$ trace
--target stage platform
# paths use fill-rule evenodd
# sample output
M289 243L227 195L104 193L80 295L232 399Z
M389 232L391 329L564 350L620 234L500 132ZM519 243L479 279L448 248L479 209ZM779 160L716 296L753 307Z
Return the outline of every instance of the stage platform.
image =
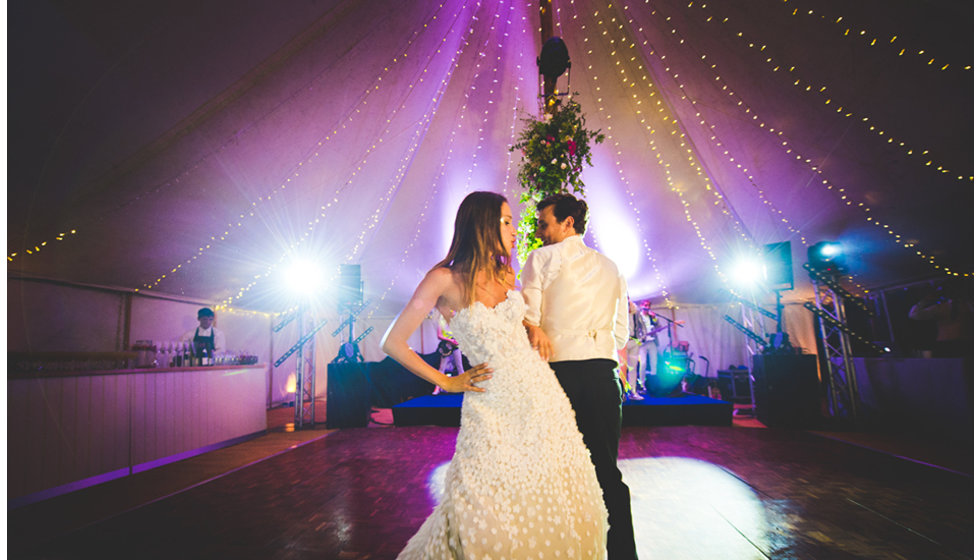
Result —
M727 426L732 425L733 406L731 402L718 400L695 394L684 394L674 397L646 397L641 401L627 401L622 405L623 426L667 426L682 425ZM418 426L425 425L459 427L462 394L440 394L417 397L392 407L393 423L397 426Z

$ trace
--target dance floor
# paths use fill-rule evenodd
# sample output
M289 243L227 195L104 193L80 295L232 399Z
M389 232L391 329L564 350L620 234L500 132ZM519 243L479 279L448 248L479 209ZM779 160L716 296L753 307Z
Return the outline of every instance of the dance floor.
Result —
M698 559L972 558L973 551L973 475L900 458L806 432L709 426L624 427L620 465L632 492L635 531L641 558ZM40 538L12 531L7 535L10 558L136 558L393 559L431 510L443 465L452 457L456 427L346 428L162 499L63 535Z

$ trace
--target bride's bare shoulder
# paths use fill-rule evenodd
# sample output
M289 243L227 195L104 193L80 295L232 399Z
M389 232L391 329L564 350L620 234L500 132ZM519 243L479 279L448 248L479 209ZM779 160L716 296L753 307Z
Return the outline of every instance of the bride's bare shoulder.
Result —
M427 273L423 282L431 285L439 295L439 299L438 306L458 309L461 301L463 292L461 282L457 274L447 267L439 267L431 270Z

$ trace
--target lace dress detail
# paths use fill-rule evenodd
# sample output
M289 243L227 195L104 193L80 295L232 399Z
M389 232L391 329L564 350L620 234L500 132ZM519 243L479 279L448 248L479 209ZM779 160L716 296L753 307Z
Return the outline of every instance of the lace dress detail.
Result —
M478 302L458 312L449 323L463 353L475 364L487 362L494 371L491 379L480 384L487 392L467 392L464 396L455 452L447 470L442 500L398 558L470 558L474 559L575 558L604 558L607 528L607 514L591 460L575 423L574 413L552 370L529 344L522 322L526 306L519 292L511 290L502 302L492 309Z

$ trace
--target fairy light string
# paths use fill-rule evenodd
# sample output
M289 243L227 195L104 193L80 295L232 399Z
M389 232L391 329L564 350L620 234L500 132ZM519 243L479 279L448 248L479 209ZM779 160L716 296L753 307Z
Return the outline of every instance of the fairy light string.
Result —
M379 198L379 204L366 220L353 246L347 256L346 262L351 262L364 243L368 233L378 226L380 213L386 202L400 183L409 166L410 161L415 155L422 138L433 118L453 72L452 70L446 72L436 89L436 94L430 99L428 109L417 124L412 142L403 156L388 191ZM319 215L309 222L303 235L291 245L291 249L295 250L312 237L317 225L328 218L328 211L332 206L337 212L336 204L339 200L339 192L352 184L357 172L367 166L367 153L352 176L343 187L336 192L332 200L320 208ZM229 297L227 301L233 301L241 298L253 288L261 278L267 277L287 259L291 252L287 252L275 263L267 268L266 273L256 276L254 281L246 285L236 294ZM422 82L435 55L442 52L442 47L438 47L424 69L420 71L419 78L410 88ZM458 66L461 49L457 49L454 53L448 67L454 69ZM400 107L392 111L388 120L389 125L394 114L406 108L407 96ZM339 269L327 279L327 283L333 282L339 274ZM449 31L440 43L445 43L450 31ZM372 151L377 147L376 143L371 149Z
M697 160L694 152L687 143L687 135L681 128L676 118L672 116L664 100L647 76L647 71L641 64L636 67L650 91L647 96L654 100L655 109L647 109L643 102L642 96L634 94L629 96L634 104L638 122L645 128L651 138L648 143L655 160L664 173L666 183L672 192L677 196L686 219L697 236L699 244L709 257L716 272L724 285L730 291L727 275L722 271L718 263L718 258L692 211L693 206L686 196L684 191L674 179L670 161L658 146L653 137L658 131L648 121L661 121L666 128L661 134L675 141L695 174L705 181L705 189L713 194L716 201L713 206L719 207L721 212L730 218L737 231L740 227L739 221L725 206L723 197L712 186L711 181ZM635 83L628 83L624 69L624 59L616 59L617 49L635 49L635 43L622 35L617 46L617 39L613 38L609 40L609 59L614 59L619 73L624 75L622 81L626 87L635 87ZM625 29L614 14L600 17L599 11L593 11L592 15L597 27L608 27L601 32L603 36L609 35L611 28ZM750 244L755 245L743 230L739 232L742 238ZM626 62L630 65L636 62L634 57ZM593 81L598 83L598 76L593 74ZM657 114L649 115L650 110L655 110ZM614 145L619 146L618 142L613 138ZM597 101L601 104L602 99L597 97ZM600 111L606 111L600 104ZM612 116L607 114L607 119Z
M432 98L431 106L425 117L424 127L419 127L416 133L415 142L387 193L381 198L381 202L367 222L354 246L346 258L348 263L355 261L360 250L367 242L366 236L370 232L375 231L380 222L383 209L389 207L397 191L402 185L402 180L411 162L415 157L419 146L434 118L448 87L449 82L457 69L464 49L470 45L464 33L463 47L457 50L456 57L443 78L437 96ZM478 156L482 150L483 132L486 125L490 107L493 103L494 91L492 85L486 97L488 106L483 112L484 117L477 131L478 144L472 155L465 186L468 191L474 171L478 164ZM475 67L474 75L479 75L488 46L496 30L498 18L493 16L486 38L476 51L478 61ZM478 21L477 13L473 13L471 26ZM471 88L466 93L467 102L469 94ZM494 5L499 8L502 4L498 3ZM481 6L477 2L477 10Z
M33 255L38 253L48 246L49 242L59 242L64 241L70 237L77 234L77 229L71 229L64 232L62 232L56 235L53 239L39 242L32 247L30 247L23 249L23 253L27 255ZM8 253L8 262L14 262L15 259L20 253L16 251Z
M676 116L677 112L651 81L652 71L644 65L642 53L635 51L628 61L624 60L617 61L617 66L622 62L621 72L624 84L627 80L625 70L627 66L634 63L642 81L646 82L652 97L660 97L666 113L664 121L670 116L674 129L670 134L680 136L679 145L686 155L688 166L693 169L694 173L704 181L704 188L715 197L714 205L719 207L722 214L730 219L735 230L742 239L750 245L755 246L756 244L751 234L747 229L725 193L712 178L702 163L694 142L690 140L684 122L678 120ZM623 34L620 40L630 50L636 48L635 32L620 22L617 27ZM674 75L677 85L683 99L687 99L683 84L677 83ZM616 22L622 16L612 15L612 21ZM637 100L639 108L639 97L634 95L633 99ZM635 82L629 84L630 88L635 87ZM641 114L641 110L637 109L635 114ZM624 6L624 12L628 10L629 6Z
M465 183L465 190L469 191L474 173L479 165L480 156L486 153L483 149L484 135L487 129L490 112L493 107L496 90L495 84L499 83L498 74L500 67L502 44L503 39L495 36L500 17L499 11L491 17L489 30L486 38L477 50L476 64L472 75L477 76L482 74L483 63L487 56L488 49L492 40L496 39L497 53L496 58L497 64L493 64L490 70L493 76L486 97L488 106L483 109L482 118L476 132L478 145L471 155L471 163L467 171ZM475 86L471 86L466 92L466 100L469 101L469 93L473 91ZM503 3L497 2L496 6L502 9ZM500 31L505 34L505 29Z
M430 55L427 61L416 73L415 77L404 90L401 106L390 111L385 120L387 126L376 141L361 156L360 163L353 168L346 182L339 185L330 197L330 201L320 207L320 215L308 222L306 232L298 239L290 243L280 258L262 274L255 275L252 281L240 289L238 293L230 297L230 302L239 299L263 278L267 277L283 262L290 256L291 252L302 244L310 235L316 224L326 217L326 211L338 202L340 194L352 185L359 174L364 168L370 155L377 150L391 132L390 125L395 115L405 107L405 102L417 86L423 82L436 54L440 52L441 48ZM299 170L305 163L309 163L318 157L325 144L344 130L355 125L355 117L361 113L361 106L367 106L367 95L382 88L379 82L367 90L359 105L345 115L345 121L317 143L313 148L313 154L304 162L300 162L295 166L291 176L286 178L279 187L258 201L251 204L251 210L241 214L239 218L255 216L258 205L263 202L271 201L273 196L285 190L294 180L300 177ZM196 260L212 247L207 243L187 260L172 269L172 273ZM162 275L146 287L153 288L167 277ZM402 56L393 58L393 65L407 58L407 51L403 51ZM210 239L223 242L231 231L227 230L220 237ZM445 42L455 23L452 23L444 35L441 42ZM307 189L313 191L324 185L316 184ZM454 22L460 15L460 11L452 15ZM240 221L236 225L241 228L244 222ZM382 72L388 72L391 67L386 67Z
M652 270L661 296L668 307L674 306L668 285L661 271L653 251L648 242L639 207L636 201L636 195L625 173L620 159L621 151L617 137L612 132L612 127L607 125L603 131L607 138L612 141L617 153L616 162L618 177L628 198L627 203L633 213L638 236L643 244L645 256ZM579 14L574 0L569 3L573 11L571 19L578 20ZM606 121L610 116L600 102L597 106L600 114L606 114ZM587 27L584 23L581 27L587 45L588 41ZM561 20L558 16L556 26L560 27ZM598 77L593 73L593 81L598 82ZM587 63L587 70L592 70L593 66ZM587 54L591 55L593 50L588 50Z
M957 70L972 72L972 65L954 65L948 62L937 61L933 55L927 53L925 49L920 49L904 44L904 38L900 41L898 35L891 33L881 34L865 29L856 30L847 22L845 17L820 14L813 8L794 7L794 0L782 0L786 8L791 10L791 16L815 17L825 21L832 21L840 30L840 36L854 38L868 47L886 48L895 52L896 56L901 57L905 60L914 60L936 69L941 72L948 70Z
M352 106L333 126L331 131L306 150L307 157L293 165L279 185L249 204L248 208L240 213L237 220L226 224L222 233L211 236L210 241L215 243L225 241L238 228L242 228L249 218L255 217L260 205L270 202L274 197L283 193L290 186L301 178L303 167L318 159L322 150L341 133L354 125L356 116L360 114L362 109L368 106L372 94L379 92L384 84L384 77L398 64L404 63L408 57L409 50L423 32L429 28L431 23L439 20L444 3L439 6L432 18L422 25L422 29L415 32L400 53L392 58L391 62L369 81L373 84L363 92ZM171 268L169 274L175 273L199 258L207 251L212 248L212 244L206 243L193 255ZM168 274L162 274L153 281L145 283L142 289L154 289L166 278ZM348 183L336 189L333 196L335 203L339 193L353 182L353 177ZM416 77L415 82L409 84L403 95L407 96L421 79ZM375 150L389 130L386 130L365 157ZM390 112L386 121L390 123L397 109ZM431 56L424 67L432 63ZM231 140L237 143L238 135ZM449 14L455 18L460 14ZM357 167L354 174L361 169Z
M395 267L387 285L365 316L366 321L371 320L395 285L404 270L409 269L406 265L411 249L415 246L421 234L428 208L431 203L440 192L440 187L446 175L448 164L452 159L456 151L457 133L463 126L470 102L470 95L473 89L468 87L464 91L463 99L455 113L453 125L449 127L450 137L446 147L442 152L446 154L439 165L439 172L433 180L424 204L420 219L417 223L412 238L401 254L399 266ZM516 123L517 119L519 96L519 85L515 88L515 100L512 106L512 122ZM504 38L509 37L513 20L509 16L505 20L507 25L503 33ZM492 105L493 91L488 98L488 105ZM473 153L479 153L483 150L481 144ZM498 68L501 56L496 57ZM514 8L512 4L508 9L513 12ZM484 42L483 49L487 48L487 42ZM522 81L523 77L518 77L518 82ZM521 57L526 56L521 50ZM512 139L514 134L512 124ZM472 167L476 162L470 162ZM469 190L468 186L463 190Z
M121 210L133 204L151 198L160 192L185 180L205 163L224 152L228 147L240 144L243 135L287 107L294 98L309 91L313 83L324 78L332 69L326 65L320 72L296 88L283 100L251 122L237 131L215 149L201 156L175 175L120 202L109 213ZM337 122L344 122L340 130L346 128L346 120L355 111L358 106L367 104L367 96L379 89L384 77L397 63L402 62L419 35L427 29L431 21L436 21L446 2L442 2L432 9L433 15L426 18L420 29L413 31L401 52L393 58L392 63L377 74L373 80L379 82L365 91L354 103L351 110ZM253 209L260 204L271 199L278 191L274 190L267 195L260 196L241 213L236 221L230 222L223 227L224 232L210 237L210 241L218 241L226 239L236 227L242 227L241 221L255 215ZM8 252L8 262L12 262L19 257L36 254L44 247L48 245L48 241L41 241L21 251ZM311 157L307 155L290 170L286 175L290 177L298 177L297 169L305 163L310 163L318 154ZM166 276L161 274L156 281L144 283L141 289L151 289L160 283ZM170 274L175 273L185 265L197 259L189 258L171 268ZM52 241L62 241L69 235L61 232ZM197 257L210 248L208 244L198 248ZM77 232L77 228L65 229L73 235ZM329 139L329 134L317 146L322 146L323 142ZM339 133L335 128L333 135ZM104 215L99 217L100 221L104 219ZM138 292L140 288L133 290Z
M808 243L805 236L800 229L792 224L780 209L775 206L767 197L763 189L755 180L748 167L737 161L733 155L714 131L715 126L709 123L706 117L697 109L697 101L682 92L680 97L690 105L698 119L698 124L705 128L710 139L730 163L745 176L746 180L754 187L764 207L782 223L790 233L800 239L805 247ZM680 92L686 91L678 73L671 73L666 55L661 55L657 58L664 63L664 69L671 77ZM636 27L635 32L642 40L642 46L650 49L649 54L656 58L656 54L642 27ZM722 83L722 90L727 90L728 86L723 82L721 76L715 72L715 66L706 64L706 55L701 55L699 59L714 75L714 81ZM631 17L627 16L627 21L635 27L638 23ZM648 77L645 73L641 78L648 82ZM683 43L683 36L678 40Z
M686 219L694 230L701 246L712 260L714 268L724 283L728 283L725 275L718 266L714 252L701 230L701 226L691 213L691 205L672 177L671 163L667 160L653 139L653 133L657 131L647 122L648 118L643 115L644 110L643 101L637 95L633 95L634 103L637 103L638 120L647 130L651 137L649 145L671 191L677 195ZM629 198L629 204L632 209L648 261L653 269L661 290L661 294L668 305L673 305L669 290L651 249L646 239L639 209L635 201L636 197L623 168L621 159L622 153L617 134L608 123L603 131L616 149L616 162L618 175ZM674 125L674 129L669 135L677 139L680 148L688 153L688 159L692 156L683 140L683 133L676 128L676 120L671 118L662 101L656 101L657 111L663 115L658 119L668 124L664 126ZM594 96L600 115L605 115L605 121L611 120L611 115L603 104L603 100L598 92ZM610 29L602 29L604 20L599 19L599 12L595 10L592 14L596 29L601 31L600 36L609 36ZM587 64L587 70L591 71L594 86L590 91L601 92L599 77L595 72L592 64ZM616 54L616 39L610 39L611 58ZM588 25L583 23L582 32L588 36ZM591 56L595 50L586 45L587 55ZM656 91L651 91L650 98L656 97ZM622 66L621 61L617 61L616 66ZM620 74L624 74L623 69L619 68ZM629 80L624 76L624 83Z
M804 164L820 177L820 182L829 190L838 192L834 198L839 200L846 206L856 206L862 210L866 221L880 228L897 244L913 252L935 270L954 276L973 276L972 272L955 271L937 261L937 257L918 248L918 243L904 238L889 225L875 218L872 214L871 208L866 204L849 196L848 190L833 183L823 176L823 170L808 157L795 149L783 136L783 132L768 125L723 79L716 69L717 65L708 63L706 54L701 54L697 59L715 76L713 81L726 94L735 105L754 121L758 121L758 126L769 134L774 135L784 149L784 153L791 159ZM677 40L680 45L691 45L670 22L670 17L653 9L650 15L658 15L665 25L671 29L669 36L677 36ZM746 166L735 161L733 156L726 149L724 153L737 168L748 171ZM659 55L651 49L648 55L666 61L666 55ZM674 80L679 78L679 74L673 73ZM683 87L682 83L678 82L678 87ZM712 136L714 131L712 126Z
M842 104L834 101L830 96L826 85L821 85L804 77L798 77L798 65L778 62L771 56L766 55L767 44L748 38L741 30L734 33L749 50L758 50L764 62L773 73L780 73L792 81L792 85L807 93L811 93L821 98L823 104L845 119L857 119L873 137L879 138L887 144L897 146L907 157L918 157L924 166L958 181L973 183L972 174L957 174L935 160L930 149L922 148L913 148L908 142L888 133L868 115L860 116L848 109ZM705 19L706 23L717 22L720 26L731 22L728 18L721 18L710 15ZM707 4L699 2L699 9L708 10ZM687 4L687 8L696 8L695 1Z

